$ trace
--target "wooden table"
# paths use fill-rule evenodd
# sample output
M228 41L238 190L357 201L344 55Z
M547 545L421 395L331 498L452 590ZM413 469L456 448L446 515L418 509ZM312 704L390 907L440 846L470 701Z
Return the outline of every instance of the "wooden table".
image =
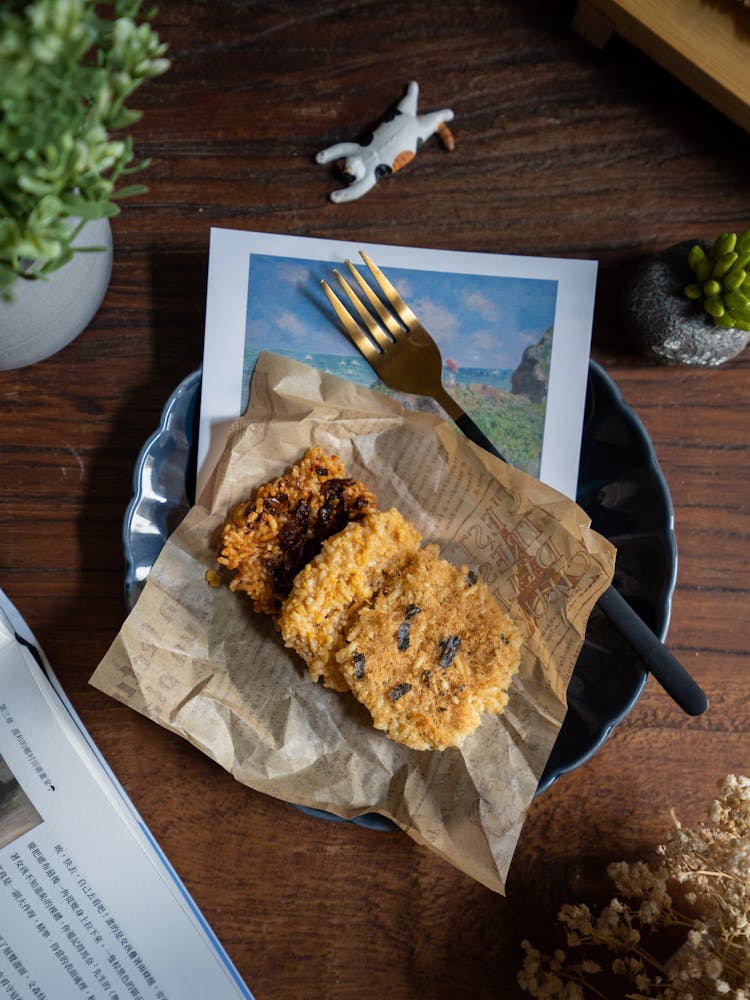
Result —
M146 116L134 131L138 152L154 159L146 177L151 189L113 222L116 250L110 291L90 328L58 356L27 369L0 373L0 584L34 629L83 720L259 1000L514 997L523 936L545 943L560 902L603 891L600 874L608 860L639 856L659 842L670 824L670 806L689 824L700 820L721 776L750 769L748 596L750 591L748 432L750 355L717 370L654 367L632 352L617 322L617 293L636 258L677 242L750 225L750 137L617 37L600 53L570 29L575 5L509 0L485 2L314 3L302 0L273 4L169 0L157 18L175 65L138 95ZM87 685L125 616L120 533L136 457L172 388L201 362L208 237L211 226L469 250L595 258L600 264L593 351L646 426L671 489L680 556L668 642L712 699L708 714L689 719L650 681L638 704L589 763L558 781L532 805L513 863L506 899L491 893L402 836L320 821L240 785L194 748ZM410 167L348 207L327 202L333 172L312 162L316 150L377 120L413 76L421 84L421 109L453 107L456 151L448 155L433 139Z

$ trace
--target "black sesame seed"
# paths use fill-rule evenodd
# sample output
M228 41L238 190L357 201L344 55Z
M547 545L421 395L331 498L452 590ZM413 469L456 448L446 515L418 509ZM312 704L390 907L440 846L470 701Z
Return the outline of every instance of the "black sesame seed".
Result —
M454 635L440 641L439 646L441 653L439 660L439 666L444 669L451 665L461 643L461 639L459 635Z
M389 699L394 703L410 691L412 687L411 684L405 682L397 685L388 692Z
M402 652L408 649L410 642L409 622L405 620L399 627L397 635L397 644L398 650Z
M475 585L478 579L477 573L473 570L469 570L467 577L467 582L469 586Z
M366 662L364 654L356 651L353 656L354 675L357 680L362 680L365 675L365 662Z
M409 620L421 612L421 608L420 608L413 603L409 604L405 610L405 619Z

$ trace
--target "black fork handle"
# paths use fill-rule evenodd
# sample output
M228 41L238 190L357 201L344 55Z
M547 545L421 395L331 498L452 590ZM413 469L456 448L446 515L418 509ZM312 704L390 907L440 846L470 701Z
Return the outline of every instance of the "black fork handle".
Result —
M454 421L468 439L496 457L507 463L507 460L466 413L462 413Z
M614 586L610 585L598 600L597 605L611 623L641 658L645 667L684 712L692 716L702 715L708 707L707 696L683 666L648 627Z
M598 600L597 605L613 626L639 656L644 666L681 709L689 715L697 716L705 712L708 706L708 699L703 691L682 665L643 621L626 600L611 584ZM466 413L462 413L453 420L467 437L485 450L504 461L504 457Z

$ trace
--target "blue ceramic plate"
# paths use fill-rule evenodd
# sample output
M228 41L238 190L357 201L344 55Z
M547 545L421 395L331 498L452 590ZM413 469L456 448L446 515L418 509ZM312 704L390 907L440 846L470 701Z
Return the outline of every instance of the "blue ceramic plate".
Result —
M593 527L618 547L614 585L662 640L666 634L676 577L677 559L671 499L648 436L636 415L623 401L615 385L598 364L590 362L577 498L591 518ZM123 544L126 562L125 588L127 605L132 608L160 550L193 502L201 372L190 374L171 395L163 411L160 426L145 443L134 470L133 495L124 519ZM627 715L639 697L647 678L635 655L603 616L594 608L585 640L568 689L569 709L539 784L538 795L561 775L580 766L603 744L613 727ZM392 822L371 813L352 821L369 828L393 830ZM304 809L314 815L336 819L328 813Z

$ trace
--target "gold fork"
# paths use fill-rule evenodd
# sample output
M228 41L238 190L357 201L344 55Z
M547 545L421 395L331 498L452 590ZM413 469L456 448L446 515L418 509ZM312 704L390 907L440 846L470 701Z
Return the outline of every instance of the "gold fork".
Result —
M439 348L423 325L380 269L363 251L360 255L393 310L389 309L348 259L345 264L371 308L367 308L360 296L338 269L333 269L336 277L366 329L359 324L326 281L322 281L323 288L347 334L384 383L395 390L429 397L436 401L468 438L497 457L505 460L493 443L488 439L445 388L442 381L443 362Z
M439 349L416 316L382 272L364 252L359 252L377 284L397 315L396 319L348 259L345 263L361 291L384 325L379 324L346 279L334 268L334 273L366 328L366 333L324 279L322 285L329 300L348 335L382 380L394 390L428 396L436 400L469 438L501 459L502 455L447 392L442 383L442 359ZM708 701L702 690L656 635L651 631L614 586L610 585L597 602L598 607L639 656L643 664L680 707L689 715L700 715L707 709Z

